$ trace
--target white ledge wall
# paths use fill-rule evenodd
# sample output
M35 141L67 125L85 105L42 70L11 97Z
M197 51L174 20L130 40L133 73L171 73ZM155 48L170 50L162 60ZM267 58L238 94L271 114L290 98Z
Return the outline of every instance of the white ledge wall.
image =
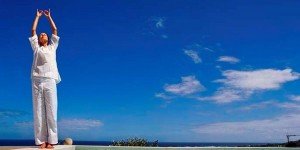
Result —
M130 146L102 146L84 145L55 145L55 150L290 150L288 149L295 150L300 150L300 148L295 148L277 147L140 147L134 146L136 147ZM40 147L38 146L0 146L0 150L42 150L38 148Z

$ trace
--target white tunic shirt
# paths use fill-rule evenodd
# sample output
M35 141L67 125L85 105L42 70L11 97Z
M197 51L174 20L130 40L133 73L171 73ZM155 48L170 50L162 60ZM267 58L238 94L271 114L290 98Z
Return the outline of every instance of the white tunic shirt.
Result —
M55 79L57 85L61 80L60 75L58 71L56 59L56 52L59 42L59 36L52 34L50 44L46 46L39 46L38 42L38 38L36 34L34 36L30 37L29 38L30 43L33 50L34 59L33 60L31 71L31 79L34 77L44 77L51 78Z

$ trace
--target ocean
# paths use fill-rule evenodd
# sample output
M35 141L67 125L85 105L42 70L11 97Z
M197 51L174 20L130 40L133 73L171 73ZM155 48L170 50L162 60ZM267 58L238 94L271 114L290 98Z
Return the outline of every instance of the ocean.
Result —
M158 140L158 146L161 147L188 147L186 146L193 147L206 147L210 146L223 147L227 147L246 146L252 146L268 144L279 144L277 143L224 143L212 143L192 142L159 142ZM6 139L0 139L0 146L31 146L35 145L35 144L34 140L22 140L16 139L18 140ZM74 139L73 144L74 145L84 145L107 146L112 145L112 142L110 141L75 141ZM59 144L63 144L63 140L59 140Z

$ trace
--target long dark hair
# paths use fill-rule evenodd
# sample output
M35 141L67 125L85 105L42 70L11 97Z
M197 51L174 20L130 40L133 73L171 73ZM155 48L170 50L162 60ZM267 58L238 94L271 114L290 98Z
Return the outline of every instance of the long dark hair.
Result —
M38 42L39 46L41 46L40 41L40 36L41 32L38 37ZM43 32L44 33L47 35L48 39L47 45L49 45L50 41L49 43L49 37L47 33Z

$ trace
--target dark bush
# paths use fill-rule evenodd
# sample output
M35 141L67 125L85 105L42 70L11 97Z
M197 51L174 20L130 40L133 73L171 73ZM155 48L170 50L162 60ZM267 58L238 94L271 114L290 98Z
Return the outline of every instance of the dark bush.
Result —
M134 137L135 138L130 138L126 140L117 141L113 141L112 144L112 146L142 146L147 147L145 146L152 147L157 147L158 145L158 140L157 140L153 142L148 142L146 139Z
M293 141L286 143L285 146L288 147L300 147L300 141Z

